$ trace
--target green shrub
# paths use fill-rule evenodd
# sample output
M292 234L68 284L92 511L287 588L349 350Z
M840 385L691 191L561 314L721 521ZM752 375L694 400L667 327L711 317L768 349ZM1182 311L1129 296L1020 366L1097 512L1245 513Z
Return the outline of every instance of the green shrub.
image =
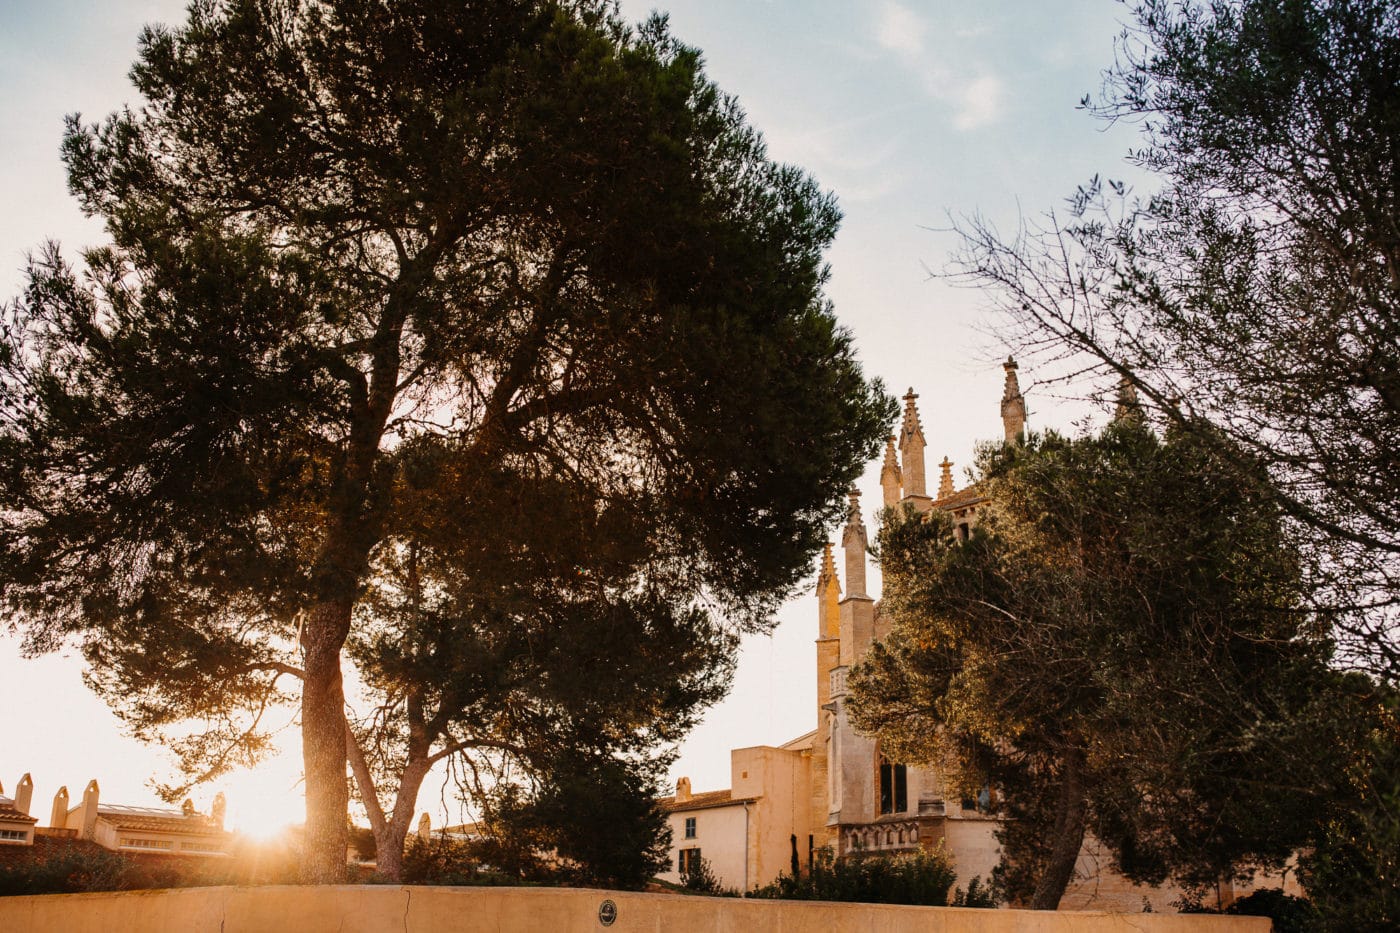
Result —
M713 873L712 866L708 859L701 857L690 862L681 877L683 887L688 891L695 893L723 896L737 896L738 892L734 890L723 888L718 879Z
M19 895L120 890L129 887L125 882L131 866L129 860L116 853L92 846L61 846L46 852L42 857L28 858L0 866L0 895Z
M130 890L230 883L235 880L232 865L222 860L211 862L173 858L136 858L104 849L92 843L78 842L51 844L41 843L0 865L0 895L16 895Z
M980 876L975 876L970 880L966 890L956 888L950 906L989 909L998 907L1004 899L995 883L984 883Z
M750 892L750 897L939 906L947 905L956 877L949 858L941 849L894 856L865 855L834 859L829 847L818 851L807 872L795 877L783 872L773 883ZM978 899L985 897L985 893L979 888Z
M476 884L480 866L470 844L444 838L436 838L426 841L415 835L409 838L403 857L402 882L409 884L455 885Z
M1269 917L1273 922L1273 933L1309 933L1318 929L1320 918L1318 911L1308 900L1286 894L1279 888L1258 889L1246 897L1237 899L1224 913L1235 915Z

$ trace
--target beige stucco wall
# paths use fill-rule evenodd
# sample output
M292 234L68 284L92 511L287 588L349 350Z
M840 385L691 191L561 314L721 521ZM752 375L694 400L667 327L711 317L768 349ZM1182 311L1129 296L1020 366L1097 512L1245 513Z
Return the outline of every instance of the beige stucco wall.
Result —
M679 884L681 879L677 871L677 854L680 849L700 848L702 857L710 863L711 870L722 886L742 890L745 882L745 835L747 823L743 804L671 813L667 819L673 833L668 871L658 876L664 880ZM684 837L685 818L695 818L697 834L692 840Z
M205 857L221 853L223 841L218 835L196 835L151 831L123 831L100 816L95 824L93 840L105 848L127 852L166 854L185 854ZM127 837L156 840L170 843L170 847L163 849L140 847L121 847L121 839Z
M984 885L991 880L992 871L1000 861L1000 848L994 836L998 824L994 820L975 818L945 820L943 824L945 850L952 855L957 876L957 885L965 888L973 877L980 877Z
M592 933L597 930L714 933L745 931L860 933L1203 933L1270 933L1269 919L1192 915L1075 913L764 901L571 889L467 888L363 886L288 887L230 887L100 894L0 898L0 928L10 933L109 933L114 930L140 930L144 933L243 933L381 933L387 929L407 933ZM605 898L616 904L616 922L605 929L597 917Z
M731 751L731 772L733 792L736 797L758 797L751 820L748 868L748 888L766 884L791 867L792 836L797 835L800 864L806 865L807 836L813 831L810 825L810 759L799 751L766 746L758 746Z
M33 843L35 824L26 822L15 822L0 820L0 830L22 832L26 837L22 840L14 840L0 839L0 845L29 845Z

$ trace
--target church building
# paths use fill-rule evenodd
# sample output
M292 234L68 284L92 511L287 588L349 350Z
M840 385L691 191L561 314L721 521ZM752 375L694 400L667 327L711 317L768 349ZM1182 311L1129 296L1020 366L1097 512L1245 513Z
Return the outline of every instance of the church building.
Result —
M703 857L722 886L743 891L772 882L780 872L791 872L794 861L804 872L818 850L826 846L838 857L860 854L895 854L940 846L952 859L962 888L976 875L987 881L999 860L993 787L969 794L950 784L937 766L915 765L886 758L877 739L856 732L848 715L847 674L890 629L891 622L867 584L868 533L863 520L859 493L853 490L840 544L841 574L831 544L822 555L816 586L816 705L813 730L782 745L738 749L731 751L731 785L728 789L693 792L688 778L679 779L675 796L661 799L673 833L670 868L661 878L678 883L691 863ZM987 500L974 487L956 488L949 459L941 459L936 491L929 492L925 471L925 440L913 390L907 394L899 434L888 439L880 476L883 507L911 507L921 514L937 509L950 514L956 536L966 540ZM1112 871L1108 856L1091 836L1085 843L1060 909L1086 909L1171 911L1182 892L1172 888L1136 885ZM1005 361L1000 413L1005 440L1015 442L1026 428L1027 412L1014 359ZM1250 885L1220 892L1222 904L1256 886L1283 887L1289 893L1300 893L1293 878L1261 875Z
M834 855L912 852L941 844L954 858L961 885L974 876L988 877L999 858L990 809L990 789L969 798L948 787L939 770L886 759L876 739L857 733L848 717L847 673L890 628L866 582L868 533L863 520L859 493L853 490L841 542L844 590L830 544L823 554L817 582L815 729L782 745L731 751L731 788L692 794L689 779L680 778L675 796L662 799L673 831L673 859L666 880L678 881L692 860L704 857L722 885L744 890L770 882L796 861L804 871L819 848L829 847ZM880 479L885 507L907 505L922 513L937 508L951 513L958 535L967 537L983 499L973 488L956 489L949 459L942 459L936 495L928 493L925 469L925 440L913 390L907 394L899 436L888 439ZM1013 441L1024 429L1027 415L1014 361L1008 360L1001 410L1005 437Z

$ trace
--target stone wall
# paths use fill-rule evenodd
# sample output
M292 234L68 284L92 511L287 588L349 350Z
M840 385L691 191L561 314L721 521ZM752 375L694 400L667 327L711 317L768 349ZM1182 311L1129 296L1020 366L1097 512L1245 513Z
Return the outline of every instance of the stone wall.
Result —
M0 929L10 933L110 933L114 930L140 930L146 933L262 933L285 930L300 933L478 933L535 933L592 933L603 930L624 931L719 933L737 930L791 933L819 930L842 933L1068 933L1270 933L1270 920L1262 918L1186 915L1049 912L764 901L572 889L355 886L215 887L211 888L0 898ZM616 920L604 926L599 915L605 901L611 901Z

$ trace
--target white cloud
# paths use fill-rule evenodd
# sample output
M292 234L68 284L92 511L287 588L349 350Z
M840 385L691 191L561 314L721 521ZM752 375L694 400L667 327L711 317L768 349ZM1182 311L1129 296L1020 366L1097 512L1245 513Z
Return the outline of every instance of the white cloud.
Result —
M822 185L835 191L842 204L876 201L896 189L905 179L897 164L900 145L899 139L870 137L870 132L892 113L908 109L908 104L863 114L856 118L834 123L805 120L794 121L791 112L754 115L756 123L764 126L770 155L780 160L797 162L812 172Z
M876 23L876 34L878 42L886 49L906 55L920 55L924 50L924 40L927 29L927 25L923 19L911 10L892 0L886 0L880 7Z
M984 24L965 26L941 37L931 31L929 22L919 14L895 0L880 0L874 11L875 35L879 46L903 67L919 75L929 97L947 107L953 127L962 132L995 123L1002 115L1005 96L1004 83L1000 77L967 61L974 40L992 35L994 31Z
M958 129L967 130L993 123L999 118L1002 109L1003 87L1002 82L996 76L981 76L957 88L955 101L957 110L954 120L955 125Z

